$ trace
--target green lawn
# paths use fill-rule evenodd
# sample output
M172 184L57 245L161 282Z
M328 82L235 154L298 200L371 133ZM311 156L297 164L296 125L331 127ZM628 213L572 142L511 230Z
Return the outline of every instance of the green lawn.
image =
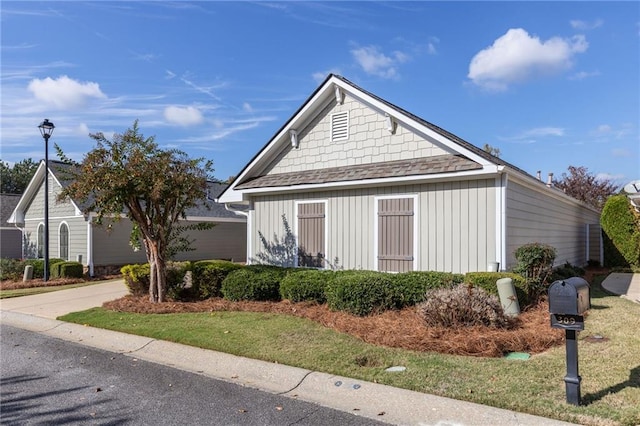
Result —
M311 321L283 315L240 312L148 315L119 313L99 308L63 316L62 320L166 340L258 359L280 363L389 385L587 425L640 425L640 305L618 297L607 295L595 287L592 293L592 308L586 321L586 330L579 333L579 362L583 405L579 407L566 404L564 378L566 370L564 346L533 356L528 361L454 356L378 347L323 327ZM384 369L393 365L407 366L405 373L386 373ZM584 338L595 335L606 337L593 344Z

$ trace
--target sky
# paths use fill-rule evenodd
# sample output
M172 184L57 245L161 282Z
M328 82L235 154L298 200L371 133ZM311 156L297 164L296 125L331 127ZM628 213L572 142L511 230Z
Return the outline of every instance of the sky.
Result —
M0 123L0 159L11 164L31 157L36 162L44 157L44 142L37 127L46 117L57 126L49 143L50 159L55 159L54 142L71 158L80 161L96 144L89 134L101 132L108 137L125 132L137 119L144 137L153 136L162 149L178 148L194 158L212 159L218 180L236 175L309 97L330 72L341 75L358 86L482 148L486 143L500 150L500 157L533 175L538 171L560 178L569 166L582 166L595 175L623 185L640 177L640 2L455 2L327 2L45 1L0 1L1 52Z

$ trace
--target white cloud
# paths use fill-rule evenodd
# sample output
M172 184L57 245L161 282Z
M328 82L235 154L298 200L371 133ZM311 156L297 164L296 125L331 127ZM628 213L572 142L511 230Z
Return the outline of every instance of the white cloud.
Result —
M99 85L93 82L88 82L84 83L70 78L65 75L55 79L48 77L44 79L33 79L28 86L28 90L40 101L62 110L70 109L84 106L89 98L105 99L106 95L101 91Z
M471 61L469 68L468 78L475 84L486 89L498 91L506 90L512 84L525 81L537 75L552 74L571 68L574 55L584 52L588 49L588 43L583 35L577 35L569 39L554 37L542 42L538 37L529 35L523 28L509 30L489 47L478 52Z
M587 30L591 30L602 26L603 24L603 20L601 19L597 19L596 21L590 22L579 20L571 20L570 23L571 27L575 29L583 31Z
M616 148L612 150L612 153L613 157L622 158L629 158L633 156L633 153L629 150L622 148Z
M248 112L253 112L253 109L251 105L247 102L245 102L242 107L243 111Z
M90 133L90 131L86 123L82 123L76 128L75 133L76 133L81 136L88 136Z
M606 124L602 124L597 127L595 131L598 134L606 134L611 133L612 129L611 126Z
M600 75L599 71L588 72L584 71L580 71L569 77L570 80L583 80L587 78L599 76Z
M506 137L502 137L499 139L512 142L531 144L537 142L539 138L554 137L560 137L565 135L565 131L563 128L555 127L539 127L526 130L517 135Z
M375 75L384 78L390 79L398 77L398 65L411 59L407 54L399 51L394 51L388 57L375 46L367 46L351 50L352 55L357 62L367 74Z
M185 107L174 106L170 106L165 108L164 112L164 116L166 120L170 123L175 124L182 126L188 126L198 124L202 122L203 118L202 114L200 110L196 108L191 106Z
M335 74L340 75L341 71L337 68L331 68L331 69L324 71L319 71L312 74L312 78L313 78L315 82L319 84L325 80L329 74Z
M595 179L599 181L604 181L606 180L615 182L618 181L622 180L626 177L622 174L617 174L603 173L600 173L596 174Z

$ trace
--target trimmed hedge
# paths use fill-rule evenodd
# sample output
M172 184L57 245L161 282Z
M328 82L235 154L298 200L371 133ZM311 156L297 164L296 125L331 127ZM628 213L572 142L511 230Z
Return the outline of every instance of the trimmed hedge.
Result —
M145 295L149 293L150 279L150 265L146 263L144 264L134 264L126 265L121 268L121 272L124 276L125 282L131 294L137 296Z
M345 311L358 316L365 316L373 313L377 313L397 307L397 296L394 287L394 279L393 274L371 271L336 271L327 286L326 293L328 307L333 310Z
M251 265L240 269L230 272L223 281L221 287L221 292L224 298L234 301L248 300L251 301L280 301L280 282L290 270L290 268L281 268L276 266L264 265Z
M640 267L640 216L633 209L628 199L625 195L616 195L608 198L603 208L600 220L604 238L604 260L605 266L611 267L615 266L628 267Z
M44 259L24 259L23 269L24 271L24 266L29 265L33 266L33 278L44 278ZM49 275L51 276L52 272L52 268L58 263L64 262L64 259L54 258L49 258Z
M195 298L202 300L214 297L219 297L222 295L221 290L222 283L230 272L243 268L243 266L229 261L221 260L202 260L194 263L192 267L192 274L193 294Z
M486 292L491 295L499 296L496 281L503 278L511 278L514 285L520 306L526 306L529 302L527 280L522 276L516 273L500 272L470 272L465 275L465 282L474 287L482 288Z
M464 281L464 275L445 272L427 271L412 271L410 272L400 273L393 275L393 279L395 298L395 308L399 309L408 306L412 306L424 301L427 291L434 289L452 287Z
M66 262L57 262L50 267L50 276L52 279L59 278L82 278L84 274L83 265L79 262L72 261L70 262Z
M326 302L326 296L325 292L328 281L332 276L333 272L331 271L311 269L302 269L287 274L282 280L280 284L280 292L282 299L287 299L292 302L313 301L321 304Z

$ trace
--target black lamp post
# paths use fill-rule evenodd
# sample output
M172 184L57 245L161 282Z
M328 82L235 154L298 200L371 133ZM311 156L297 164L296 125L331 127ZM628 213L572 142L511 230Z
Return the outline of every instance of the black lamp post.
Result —
M49 196L48 183L48 143L49 139L52 134L55 127L54 124L47 119L46 119L38 126L45 142L45 168L44 191L44 280L45 282L49 280L49 234L48 201Z

